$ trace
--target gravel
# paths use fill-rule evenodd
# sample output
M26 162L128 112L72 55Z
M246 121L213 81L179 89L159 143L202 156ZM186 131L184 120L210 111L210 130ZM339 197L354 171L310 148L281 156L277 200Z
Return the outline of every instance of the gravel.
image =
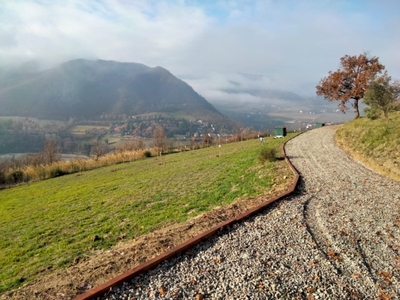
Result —
M294 194L276 203L253 217L222 230L216 235L187 252L161 264L155 269L136 277L97 299L400 299L400 184L377 174L352 159L334 144L334 128L324 127L304 133L290 141L286 147L287 155L301 175L299 186Z

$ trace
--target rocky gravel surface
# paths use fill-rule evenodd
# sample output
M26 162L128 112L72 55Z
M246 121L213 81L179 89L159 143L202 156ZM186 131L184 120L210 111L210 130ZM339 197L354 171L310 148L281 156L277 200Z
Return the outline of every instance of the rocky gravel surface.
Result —
M301 134L286 145L287 155L302 177L296 193L272 205L257 215L223 230L216 235L182 255L164 262L155 269L137 277L98 299L400 299L400 184L377 174L352 159L334 144L334 128L324 127Z

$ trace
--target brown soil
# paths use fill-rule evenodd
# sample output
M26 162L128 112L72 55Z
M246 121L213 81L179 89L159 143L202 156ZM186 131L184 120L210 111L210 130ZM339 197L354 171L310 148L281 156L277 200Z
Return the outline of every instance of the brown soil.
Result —
M157 256L223 222L236 217L270 198L277 196L288 190L293 183L294 176L284 160L278 162L279 177L275 179L275 183L271 191L258 197L247 199L241 199L228 206L220 207L183 223L173 224L140 237L117 245L111 249L100 251L83 260L77 261L70 267L51 273L43 274L43 277L16 290L2 294L0 299L70 299L123 273Z

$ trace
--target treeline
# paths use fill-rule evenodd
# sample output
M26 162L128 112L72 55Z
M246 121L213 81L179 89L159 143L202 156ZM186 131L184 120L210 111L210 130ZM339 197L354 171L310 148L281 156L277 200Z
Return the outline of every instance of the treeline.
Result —
M41 150L46 139L51 138L57 140L62 153L71 153L85 155L90 155L94 145L99 138L105 139L109 137L117 135L124 138L139 137L148 139L152 137L154 129L158 126L162 126L167 137L172 139L176 136L183 136L189 139L204 133L213 132L221 134L226 134L234 132L238 130L228 124L226 128L221 125L204 122L200 120L196 121L189 121L181 118L165 117L161 115L154 115L152 116L141 116L128 118L124 121L109 123L94 121L88 121L84 123L86 125L76 125L72 119L68 122L42 120L18 117L10 117L10 119L0 119L0 154L17 153L36 153ZM83 134L75 134L70 130L74 126L89 127ZM96 126L108 126L108 128L90 128L91 125Z
M27 149L32 152L39 152L41 149L45 140L45 136L40 134L24 133L25 132L19 133L20 132L15 133L11 133L2 131L0 131L0 153L11 153L9 152L17 153L21 153L26 152L26 148Z
M176 135L185 136L189 138L196 134L200 134L211 130L215 132L223 133L234 132L237 126L231 122L210 124L201 120L191 121L181 118L167 117L160 115L154 115L150 116L136 116L122 122L114 122L111 127L111 131L117 132L122 136L128 135L137 136L148 138L152 137L153 131L156 126L163 126L167 136L171 138Z
M58 136L66 132L66 125L61 122L54 121L34 120L26 118L10 117L10 119L0 119L0 154L13 153L40 152L46 139L53 136Z
M71 153L85 155L90 155L94 143L99 137L103 137L106 133L92 132L88 132L82 136L71 134L68 125L61 122L53 121L33 120L26 118L19 118L16 120L9 119L5 120L0 120L0 154L17 153L37 153L42 150L46 140L50 139L57 140L58 145L61 153Z

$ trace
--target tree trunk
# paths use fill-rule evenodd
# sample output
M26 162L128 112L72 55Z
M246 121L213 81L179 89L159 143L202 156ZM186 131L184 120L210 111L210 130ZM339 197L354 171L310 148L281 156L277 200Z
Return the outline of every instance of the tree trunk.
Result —
M353 106L355 110L356 115L355 118L356 119L360 117L359 108L358 103L359 99L354 99L354 103Z

